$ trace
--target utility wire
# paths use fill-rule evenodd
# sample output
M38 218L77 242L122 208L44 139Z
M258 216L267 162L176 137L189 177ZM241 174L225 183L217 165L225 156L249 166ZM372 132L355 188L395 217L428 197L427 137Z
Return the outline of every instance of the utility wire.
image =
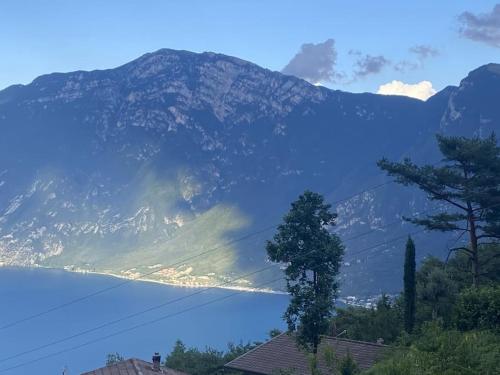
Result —
M388 185L395 182L393 181L386 181L386 182L378 184L366 189L354 194L342 199L333 202L330 204L336 204L344 202L349 200L355 197L363 194L367 192L375 190L387 185ZM332 191L330 189L330 191L329 191L323 194L326 194Z
M182 310L178 312L162 316L158 318L141 323L135 325L101 337L64 349L22 363L18 365L13 366L0 370L0 373L2 373L53 357L62 354L82 348L107 339L172 317L227 299L245 292L246 291L242 290L223 297ZM78 337L143 314L202 293L208 290L221 287L229 281L215 286L206 288L182 297L177 298L149 308L103 324L99 326L92 328L52 342L20 353L1 359L0 363L28 354L35 352L60 343L65 342ZM414 235L425 231L425 229L406 234L364 249L356 254L405 238L409 235ZM232 280L233 281L253 275L275 267L272 265L257 270ZM284 276L256 286L256 288L260 288L265 285L274 283L280 280L284 279Z
M200 289L197 291L178 298L172 299L157 305L148 308L99 325L71 335L25 351L0 359L0 363L1 363L50 347L76 338L96 331L121 322L147 313L156 310L192 297L213 289L221 288L236 281L241 280L273 268L276 266L271 265L240 276L236 278L213 286Z
M120 287L129 283L153 274L167 268L171 268L182 264L188 261L231 245L238 242L243 241L254 236L265 232L276 227L277 226L273 225L251 233L230 241L224 244L183 259L179 261L166 266L130 279L126 279L118 283L113 285L82 296L61 304L52 307L48 309L1 326L0 325L0 330L4 330L25 322L45 315L55 311L96 296Z
M11 322L0 326L0 331L16 326L20 324L45 315L69 306L89 299L96 296L118 288L129 283L154 274L162 270L180 265L186 262L208 254L238 242L240 242L257 235L278 227L278 224L274 224L257 231L252 232L223 244L173 263L150 272L125 280L113 285L82 296L39 312ZM332 202L332 204L338 204L349 200L357 196L365 193L369 191L377 189L390 183L393 181L389 181L384 183L378 184L347 197Z
M407 236L416 235L429 230L424 228L425 229L418 230L408 234L394 238L391 240L383 242L361 250L360 251L349 254L351 256L355 256L360 254L364 252L385 244L399 240L406 237ZM500 202L492 205L481 208L484 210L490 209L497 206L500 206ZM417 215L423 215L421 214L427 213L433 209L429 209L419 213ZM460 237L455 240L455 244L459 239L466 231L464 231L460 236ZM390 225L392 224L387 224Z
M421 233L427 231L427 229L423 229L408 233L407 233L403 235L393 238L390 240L382 242L372 246L368 247L348 255L352 256L356 256L360 254L380 246L399 241L400 240L406 238L408 238L408 236L413 236Z
M246 292L242 290L214 300L213 300L173 313L129 327L107 335L55 352L51 353L17 365L0 370L0 373L2 373L53 357L62 354L82 348L118 335L120 335L131 331L199 308L227 299ZM182 297L172 300L166 302L112 321L105 323L101 325L55 341L5 358L0 360L0 363L31 353L38 351L43 349L75 338L123 321L146 313L202 293L208 290L221 287L225 284L274 268L274 265L270 265L234 279L216 286L209 287ZM397 241L410 235L415 235L427 231L424 229L412 232L366 248L354 254L356 255L383 245ZM271 284L284 279L284 277L280 277L271 281L257 285L256 288L260 288L266 285Z
M276 268L274 264L256 270L246 274L238 276L237 278L223 282L214 286L208 287L178 298L164 302L146 309L125 316L102 324L98 326L76 333L61 339L56 340L28 350L0 359L0 363L4 362L56 345L90 333L141 315L189 298L198 295L207 291L225 286L234 282L274 268ZM413 235L425 231L423 230L396 237L390 240L362 249L365 251L387 244L391 243L406 237L409 235ZM316 250L312 250L307 253L312 253ZM301 255L302 258L305 255Z
M147 309L104 323L100 325L72 335L43 345L38 347L27 350L5 358L1 359L0 363L26 355L70 340L101 329L109 326L144 314L158 309L177 302L184 300L212 289L219 288L238 280L243 279L270 269L274 268L274 264L269 266L264 267L231 280L219 284L215 286L205 288L185 296L170 300L158 305L153 306ZM422 229L417 231L411 232L404 235L398 236L391 239L363 249L353 254L355 256L372 249L398 241L405 238L410 235L416 235L426 231L426 229ZM346 241L361 237L359 235L346 239ZM371 231L363 233L364 236L380 228L376 228ZM132 328L142 326L149 323L146 322L133 327ZM240 294L245 291L239 291L241 292L233 293L232 295ZM274 282L283 279L283 277L280 278L273 281ZM0 372L3 372L14 368L9 368ZM127 331L130 329L126 329L118 332ZM431 210L427 210L420 213L421 214ZM395 223L390 223L386 225L392 225ZM58 352L55 355L62 353ZM190 308L189 311L194 308ZM91 345L89 343L85 345ZM40 357L43 359L46 357ZM260 286L255 287L259 288Z
M202 252L181 260L147 273L128 279L126 279L116 284L82 296L39 312L0 326L0 331L16 326L20 324L45 315L69 306L89 299L96 296L118 288L129 283L157 273L162 270L174 267L207 254L211 253L223 248L265 232L271 229L278 227L278 224L274 224L254 232L249 233L243 236L230 241L224 244ZM395 181L385 181L387 182L377 184L344 198L331 202L332 205L341 203L368 192L385 186L394 182ZM332 188L322 194L327 194L335 190L335 188ZM441 162L430 164L435 166Z
M113 337L150 325L200 308L231 298L240 294L245 293L245 291L241 290L216 299L187 308L177 312L168 314L151 320L128 327L110 334L105 335L68 348L63 349L22 363L17 365L2 369L0 369L0 373L2 373L19 368L62 354L82 348L107 339ZM272 284L283 279L283 276L269 281L267 281L257 286L259 288L263 287L263 286Z
M20 319L0 326L0 331L16 326L20 324L45 315L72 305L89 299L96 296L118 288L132 282L154 274L163 270L177 266L189 261L216 251L231 245L248 239L252 237L266 232L269 230L277 228L280 224L275 224L266 227L260 230L248 233L247 234L223 244L173 263L150 272L125 280L113 285L74 299ZM375 190L394 182L395 181L385 181L387 182L377 184L344 198L332 202L331 204L338 204L346 201L370 191ZM397 221L358 235L353 238L346 239L345 241L352 240L369 234L376 230L396 224L399 221ZM323 193L328 194L329 192Z

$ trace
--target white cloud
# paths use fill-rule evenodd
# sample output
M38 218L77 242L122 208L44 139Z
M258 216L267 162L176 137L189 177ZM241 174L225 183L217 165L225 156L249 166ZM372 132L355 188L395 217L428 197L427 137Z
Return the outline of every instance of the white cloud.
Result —
M391 82L387 83L380 86L377 92L378 94L387 95L399 95L406 96L419 99L424 101L436 93L436 90L432 87L432 83L429 81L422 81L418 83L414 84L407 84L401 81L395 80Z

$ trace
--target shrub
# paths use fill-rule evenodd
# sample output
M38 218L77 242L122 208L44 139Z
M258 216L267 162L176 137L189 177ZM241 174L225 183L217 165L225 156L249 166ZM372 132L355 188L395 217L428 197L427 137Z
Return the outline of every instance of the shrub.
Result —
M454 315L457 328L461 330L486 329L490 329L500 331L500 286L494 287L484 287L476 289L474 288L463 290L458 297L455 307Z
M437 322L424 324L420 335L409 348L400 347L395 349L389 357L377 364L366 373L373 375L462 375L473 374L492 375L500 373L500 337L491 332L485 331L474 331L462 332L455 330L444 330Z

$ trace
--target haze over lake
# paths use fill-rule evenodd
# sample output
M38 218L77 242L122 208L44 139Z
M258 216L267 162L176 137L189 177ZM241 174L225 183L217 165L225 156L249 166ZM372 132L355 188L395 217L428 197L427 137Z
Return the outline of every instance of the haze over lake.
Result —
M163 355L170 351L176 339L182 339L186 345L200 347L210 346L223 350L229 342L237 343L265 339L272 328L285 328L281 318L289 298L284 295L246 292L187 312L99 342L15 369L3 372L2 370L91 341L123 329L181 311L235 293L231 290L213 289L178 302L77 338L7 361L3 359L46 344L165 302L191 294L199 289L169 286L143 282L131 282L118 288L92 298L0 331L0 373L21 375L33 371L44 374L61 374L66 365L72 375L104 365L106 353L117 352L126 357L150 358L154 351L160 351ZM124 282L120 279L99 275L79 274L56 270L37 269L0 268L0 297L2 304L0 327L87 294Z

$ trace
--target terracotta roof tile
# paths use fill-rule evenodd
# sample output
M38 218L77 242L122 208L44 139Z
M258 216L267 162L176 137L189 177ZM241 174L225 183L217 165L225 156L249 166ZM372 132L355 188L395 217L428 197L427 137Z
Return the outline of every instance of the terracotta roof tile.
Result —
M299 349L296 343L294 336L286 333L278 336L226 364L226 367L242 371L268 375L273 374L280 370L291 370L300 375L310 375L310 370L308 356L305 352ZM326 347L332 348L335 354L341 358L345 356L349 353L361 369L365 369L370 368L381 355L387 346L380 344L336 338L324 336L318 349L319 357L318 362L319 369L327 373L329 372L323 356L320 354L325 352Z
M151 363L137 359L129 359L123 361L88 372L84 373L80 375L188 375L182 372L168 368L162 367L160 371L154 371L152 363Z

